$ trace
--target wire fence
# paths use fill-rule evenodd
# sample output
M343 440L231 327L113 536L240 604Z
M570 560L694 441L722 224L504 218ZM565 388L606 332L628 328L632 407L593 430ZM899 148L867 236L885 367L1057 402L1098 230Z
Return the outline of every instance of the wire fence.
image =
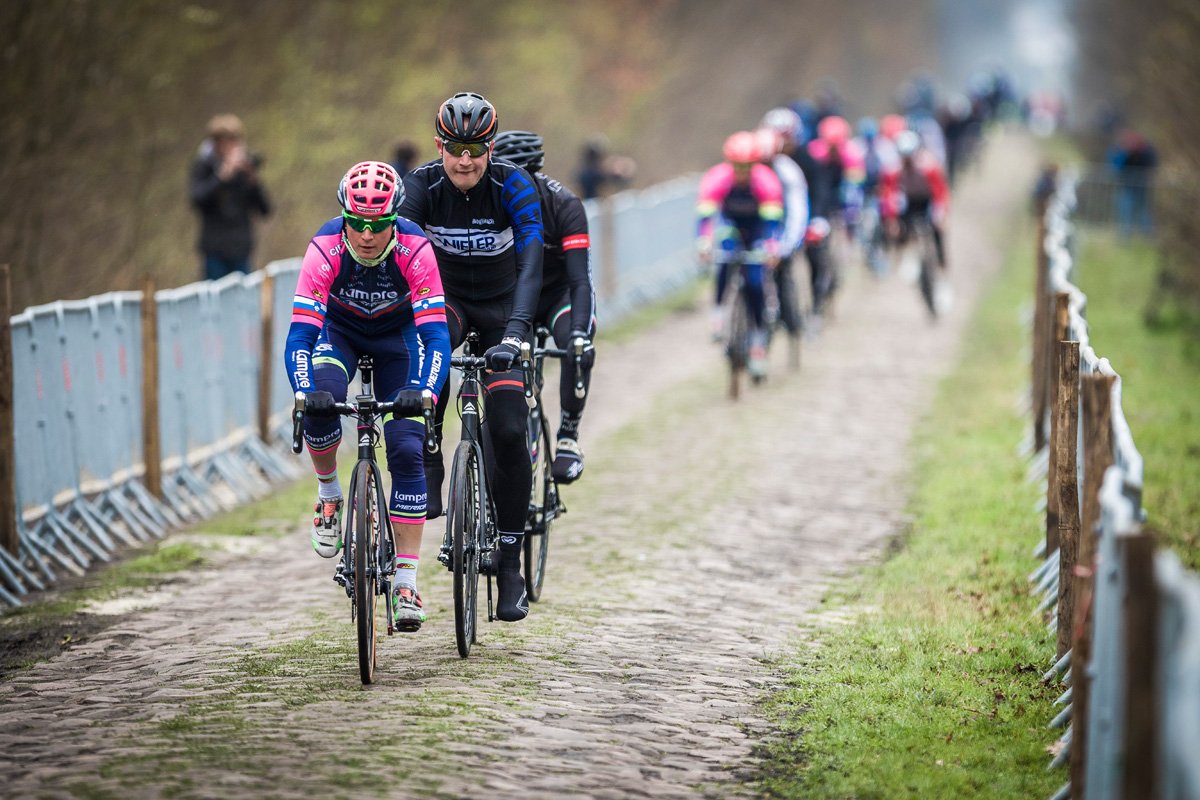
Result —
M1069 779L1052 797L1112 800L1119 798L1200 799L1200 620L1200 577L1185 570L1173 554L1155 549L1151 535L1142 530L1143 463L1122 409L1121 377L1089 345L1085 295L1073 283L1077 179L1063 179L1039 226L1038 281L1034 318L1030 479L1046 483L1046 494L1037 511L1045 517L1045 536L1036 549L1043 562L1030 576L1041 612L1050 609L1058 646L1055 663L1043 679L1067 687L1055 703L1064 707L1050 725L1064 731L1052 748L1051 768L1069 768Z
M260 271L153 292L151 308L143 307L147 292L120 292L33 307L11 318L11 376L0 375L0 391L10 391L13 427L15 485L0 490L14 495L15 521L0 523L0 602L16 607L28 593L48 588L64 575L82 575L96 563L111 561L121 548L152 542L171 530L267 494L273 485L301 476L301 463L289 454L292 393L284 372L284 345L300 263L296 258L272 263ZM585 204L592 233L592 261L601 322L608 324L696 278L693 253L694 207L698 178L687 177Z

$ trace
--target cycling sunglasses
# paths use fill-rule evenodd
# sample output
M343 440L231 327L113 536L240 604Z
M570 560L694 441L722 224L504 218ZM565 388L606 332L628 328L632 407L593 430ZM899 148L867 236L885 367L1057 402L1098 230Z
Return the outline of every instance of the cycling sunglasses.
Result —
M448 140L443 138L441 141L445 151L449 153L454 157L459 158L465 153L474 158L479 158L488 152L490 142L468 143L464 143Z
M355 231L362 232L369 230L374 233L381 233L393 226L397 218L397 214L393 214L375 218L366 218L344 211L342 215L346 223Z

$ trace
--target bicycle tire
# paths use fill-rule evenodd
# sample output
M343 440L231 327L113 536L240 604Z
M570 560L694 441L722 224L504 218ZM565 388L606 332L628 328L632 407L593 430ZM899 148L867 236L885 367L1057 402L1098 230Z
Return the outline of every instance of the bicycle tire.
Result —
M923 227L920 233L921 238L919 250L920 259L919 286L921 295L929 313L934 318L938 317L938 312L935 294L935 275L934 275L936 255L933 251L932 234L928 229Z
M540 597L544 580L552 521L557 508L557 488L551 473L552 463L549 436L543 416L539 413L536 417L530 416L530 442L534 449L531 453L531 464L533 472L533 485L531 493L529 520L524 538L523 547L527 598L535 603Z
M371 684L374 679L377 660L376 637L376 617L378 573L373 564L377 546L380 515L375 474L365 462L356 466L354 477L354 492L353 527L348 538L353 568L354 598L358 646L358 661L361 680L364 685Z
M447 535L452 543L451 564L452 564L456 643L460 657L467 658L476 635L482 498L481 475L477 448L470 442L459 442L454 455L448 494Z
M729 334L726 353L730 369L730 394L733 399L737 399L740 393L740 376L747 368L749 357L749 347L750 327L743 294L739 286L739 290L731 299L732 307L730 311Z

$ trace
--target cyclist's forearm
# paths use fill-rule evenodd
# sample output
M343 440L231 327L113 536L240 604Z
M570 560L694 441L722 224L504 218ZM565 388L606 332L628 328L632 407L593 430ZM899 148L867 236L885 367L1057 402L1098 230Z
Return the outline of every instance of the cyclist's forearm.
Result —
M285 346L285 366L293 392L308 392L313 391L311 353L320 331L316 326L294 320L290 326Z

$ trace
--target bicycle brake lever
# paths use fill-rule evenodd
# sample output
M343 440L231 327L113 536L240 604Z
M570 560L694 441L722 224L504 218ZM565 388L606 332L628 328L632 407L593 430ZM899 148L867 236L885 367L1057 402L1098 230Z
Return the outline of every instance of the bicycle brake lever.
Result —
M293 415L292 448L293 453L299 454L303 450L301 431L302 422L304 414L305 400L305 393L296 391L295 395Z
M575 338L572 343L575 372L575 382L574 391L575 397L581 399L585 397L586 391L584 384L582 365L582 358L584 347L584 340L581 338Z
M524 394L528 408L533 409L537 403L534 397L532 362L532 349L529 342L522 342L520 350L520 363L523 374Z
M427 452L431 454L436 454L439 450L439 446L436 439L435 430L434 408L432 392L427 388L422 391L422 416L424 420L425 428L424 446Z

